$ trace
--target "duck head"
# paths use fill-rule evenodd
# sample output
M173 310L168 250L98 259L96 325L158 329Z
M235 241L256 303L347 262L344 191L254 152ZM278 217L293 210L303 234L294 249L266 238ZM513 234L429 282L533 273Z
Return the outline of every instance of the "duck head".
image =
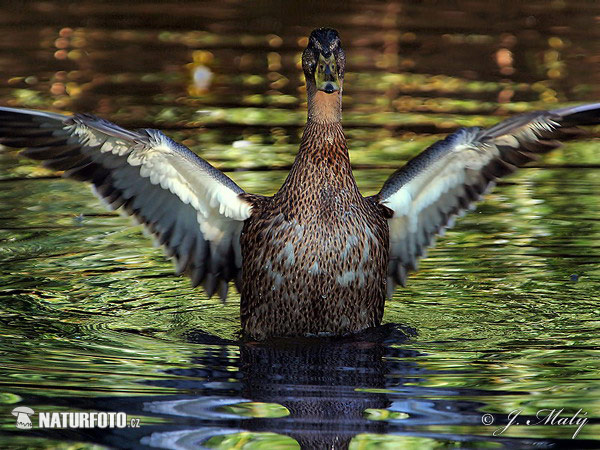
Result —
M308 39L308 45L302 55L302 66L307 85L313 85L315 89L330 94L341 91L344 78L344 67L346 63L346 58L338 32L331 28L318 28L311 33Z
M309 120L334 121L341 119L341 95L344 77L345 61L345 54L342 48L338 32L330 28L319 28L312 31L310 35L308 44L302 55L302 65L306 80L309 111Z
M344 74L345 60L345 55L341 46L341 42L337 31L330 28L319 28L312 31L307 48L303 51L302 63L307 83L308 85L314 83L315 88L320 91L330 94L340 91L342 86Z

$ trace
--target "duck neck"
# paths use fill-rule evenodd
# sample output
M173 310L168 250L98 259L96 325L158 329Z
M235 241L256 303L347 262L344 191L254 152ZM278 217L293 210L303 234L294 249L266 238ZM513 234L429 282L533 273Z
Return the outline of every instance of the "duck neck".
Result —
M298 156L295 162L300 162L304 159L311 160L320 166L343 166L350 170L348 150L341 122L341 101L342 95L341 90L330 94L317 90L314 83L307 83L308 110L307 123L302 137Z
M307 168L325 178L320 181L330 184L352 175L347 146L341 122L341 102L342 94L341 90L330 94L317 90L315 84L308 82L307 87L308 113L306 126L302 138L298 155L294 165Z
M310 195L324 191L328 192L346 190L354 194L358 192L352 172L346 140L340 119L341 113L339 95L317 92L314 97L309 96L309 109L307 123L303 133L298 154L287 178L279 192L281 194L292 192L303 192L305 198L321 198L320 195ZM328 97L321 98L321 94Z
M308 123L312 122L324 124L332 124L341 123L342 113L342 93L341 89L334 93L329 94L316 89L316 86L312 83L307 83Z

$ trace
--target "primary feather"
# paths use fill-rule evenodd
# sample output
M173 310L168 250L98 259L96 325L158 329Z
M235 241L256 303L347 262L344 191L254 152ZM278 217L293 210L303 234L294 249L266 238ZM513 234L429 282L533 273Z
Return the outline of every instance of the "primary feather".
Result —
M182 145L175 142L157 130L147 129L132 132L95 116L79 114L72 116L28 110L0 107L0 144L16 147L27 147L21 154L34 159L43 160L46 167L63 171L66 178L91 182L95 191L111 209L121 208L144 225L165 248L168 255L174 257L177 272L188 274L194 286L203 283L210 297L218 287L222 299L226 296L228 282L238 277L242 264L239 240L243 221L251 215L251 204L239 196L245 192L225 175Z
M375 198L393 212L388 221L390 230L390 257L388 269L388 282L392 291L395 283L405 285L407 273L417 269L418 258L422 257L436 235L452 224L455 216L472 207L474 202L480 200L482 194L492 187L496 179L513 172L518 167L537 158L539 154L544 153L559 146L559 142L582 134L576 125L590 125L600 123L600 103L546 111L533 112L508 119L488 129L472 128L463 128L431 146L389 177Z

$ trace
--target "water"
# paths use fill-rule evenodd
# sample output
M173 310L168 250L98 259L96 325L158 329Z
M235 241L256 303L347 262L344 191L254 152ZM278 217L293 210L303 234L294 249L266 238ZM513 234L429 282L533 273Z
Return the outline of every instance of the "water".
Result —
M121 447L304 448L577 447L600 447L600 268L600 165L597 128L588 138L564 147L503 181L477 210L458 221L386 306L386 327L351 340L239 343L238 295L223 305L172 274L171 266L128 219L104 211L86 186L66 180L7 149L0 150L0 442L2 447ZM340 29L348 59L344 98L345 124L358 183L365 194L376 193L390 172L431 143L462 125L489 125L508 115L529 110L600 99L599 5L593 2L531 1L521 5L473 1L456 6L406 2L257 2L250 7L246 2L94 2L86 1L4 2L0 16L0 105L97 113L127 127L159 127L222 169L247 191L272 195L283 180L294 157L306 114L298 59L310 28L326 25ZM19 404L37 411L124 411L142 427L111 430L17 430L10 411ZM577 425L533 425L554 410L569 418L579 411L588 420L571 443ZM511 412L519 411L518 423L501 432ZM494 414L494 425L482 424L483 413Z

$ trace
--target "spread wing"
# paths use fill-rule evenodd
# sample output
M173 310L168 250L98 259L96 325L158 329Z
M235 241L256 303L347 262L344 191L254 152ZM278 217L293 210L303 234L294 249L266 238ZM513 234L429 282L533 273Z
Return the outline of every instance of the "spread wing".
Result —
M245 192L229 178L184 146L173 141L158 130L146 129L133 132L91 115L68 116L51 113L0 107L0 144L20 148L26 147L22 154L30 158L43 160L46 167L64 171L64 177L92 183L95 192L113 209L121 208L144 225L166 249L167 254L175 259L177 273L185 273L190 277L194 286L203 282L208 295L212 296L217 289L222 299L226 298L229 280L237 280L241 267L241 252L239 240L244 220L251 216L251 205L239 195Z
M388 283L391 295L396 283L405 286L407 271L417 270L417 262L436 235L452 225L454 217L468 209L489 189L493 186L496 179L512 172L525 163L536 159L538 155L558 147L561 140L572 138L583 133L575 126L600 124L600 103L547 111L542 111L525 114L504 121L489 129L463 128L428 148L390 176L374 199L391 210L392 214L388 220L390 231L390 259L388 269Z

